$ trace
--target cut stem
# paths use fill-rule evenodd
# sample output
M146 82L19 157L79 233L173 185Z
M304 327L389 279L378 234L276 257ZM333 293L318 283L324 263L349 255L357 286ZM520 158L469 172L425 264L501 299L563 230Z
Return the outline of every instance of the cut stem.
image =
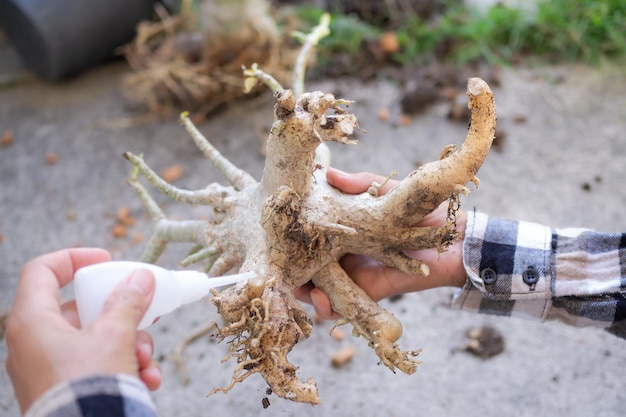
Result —
M180 119L181 122L194 141L196 145L202 152L206 158L210 160L217 169L223 174L236 190L240 190L246 187L256 183L253 177L243 170L240 169L221 154L206 138L196 127L191 121L186 113L182 113Z
M223 205L223 195L224 187L218 186L219 190L215 190L215 186L207 188L203 190L187 190L181 189L170 184L164 180L146 164L143 159L127 151L123 156L130 161L137 169L158 191L167 196L172 200L194 205L210 205L219 207ZM139 194L140 192L139 188L135 188ZM138 184L135 180L130 182L133 183Z

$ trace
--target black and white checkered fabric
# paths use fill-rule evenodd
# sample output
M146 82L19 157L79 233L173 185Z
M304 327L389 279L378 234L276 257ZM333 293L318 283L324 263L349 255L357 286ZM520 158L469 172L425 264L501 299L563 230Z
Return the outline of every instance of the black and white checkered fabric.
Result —
M129 375L119 374L115 375L99 375L81 379L67 383L57 384L34 402L26 413L25 417L125 417L156 417L156 411L147 388L141 381Z
M468 278L465 287L456 293L453 302L453 308L491 314L546 320L559 320L574 326L599 326L622 338L626 338L626 234L616 233L599 233L592 230L578 228L556 229L529 222L493 218L475 211L469 212L464 245L464 262Z

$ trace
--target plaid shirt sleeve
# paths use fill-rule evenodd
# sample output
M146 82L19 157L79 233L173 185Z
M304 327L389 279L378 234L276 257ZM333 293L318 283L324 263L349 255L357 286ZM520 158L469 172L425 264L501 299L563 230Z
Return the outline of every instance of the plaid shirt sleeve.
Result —
M55 385L34 402L32 406L28 409L24 417L142 417L156 417L156 410L147 389L141 381L129 375L117 374L115 375L99 375Z
M464 263L468 278L465 286L456 292L453 301L453 308L498 315L523 317L540 320L558 320L574 326L595 326L603 328L619 337L626 338L626 234L616 233L602 233L580 228L556 229L529 222L493 218L481 213L471 212L468 216L463 254Z

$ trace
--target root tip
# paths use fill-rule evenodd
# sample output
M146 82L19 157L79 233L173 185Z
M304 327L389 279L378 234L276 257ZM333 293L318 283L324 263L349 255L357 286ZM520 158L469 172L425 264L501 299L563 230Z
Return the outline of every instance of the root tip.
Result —
M485 81L478 77L468 78L467 91L467 96L476 96L480 95L484 93L492 93L488 85Z

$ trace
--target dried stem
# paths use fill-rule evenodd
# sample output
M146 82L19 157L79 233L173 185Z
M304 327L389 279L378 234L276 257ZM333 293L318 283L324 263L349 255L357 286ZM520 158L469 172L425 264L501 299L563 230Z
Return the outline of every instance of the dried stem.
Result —
M187 113L183 113L180 118L181 122L194 141L196 145L202 152L205 157L210 160L213 164L228 180L235 188L236 190L240 190L257 182L244 170L240 169L232 163L226 158L204 137L190 120Z
M297 58L293 73L293 83L292 88L296 97L298 97L304 93L304 81L307 64L314 51L315 48L321 39L329 35L330 31L329 27L330 23L330 14L324 13L319 23L310 33L306 35L299 33L293 35L303 41L303 45Z

